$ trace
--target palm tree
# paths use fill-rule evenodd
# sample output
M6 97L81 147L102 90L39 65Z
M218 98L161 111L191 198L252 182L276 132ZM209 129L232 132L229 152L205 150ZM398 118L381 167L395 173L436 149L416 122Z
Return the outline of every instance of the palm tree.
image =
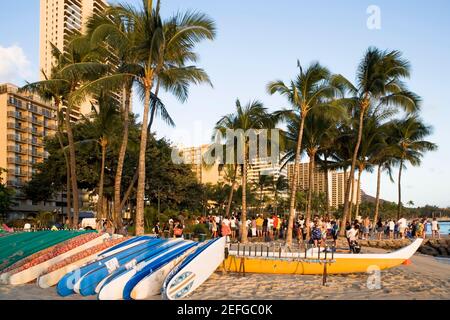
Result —
M390 123L385 121L394 115L395 110L378 108L372 108L368 110L368 114L364 119L363 134L357 161L358 176L357 180L356 211L355 215L358 216L360 207L361 176L364 171L372 172L373 168L382 152L386 154L387 150L386 141L387 129Z
M304 121L303 143L302 148L306 153L310 160L308 168L308 189L306 213L306 223L308 226L311 218L311 213L313 197L313 193L320 190L315 190L314 174L315 170L315 165L318 155L322 147L322 143L328 138L331 131L334 130L337 121L339 121L339 116L342 117L346 114L342 108L327 108L315 107ZM294 161L296 156L295 143L298 139L299 117L293 112L288 119L286 135L287 141L292 142L286 144L288 147L285 157L283 159L286 163ZM329 114L325 113L327 110Z
M259 198L259 210L261 214L264 208L264 191L271 191L272 185L273 185L274 177L273 175L269 175L263 174L260 172L258 172L258 180L256 180L255 185L259 192L260 197Z
M72 122L73 108L86 99L86 92L83 94L75 94L84 81L103 73L106 70L97 63L92 61L98 58L101 54L90 49L87 37L85 37L74 34L67 43L64 53L62 52L52 44L52 53L56 62L53 66L52 73L50 77L44 74L45 80L26 85L23 90L39 93L45 92L50 95L57 109L64 111L65 127L67 133L69 152L68 154L72 192L73 196L73 207L74 211L72 223L75 228L78 224L79 210L79 194L76 170L76 156L75 145L72 127Z
M66 196L67 220L69 221L69 225L72 225L71 218L71 190L70 163L65 145L64 144L64 115L62 111L58 108L56 112L57 124L56 130L57 130L56 136L57 136L60 147L65 159L67 180L66 185ZM23 91L27 91L32 92L36 94L44 101L50 103L59 101L58 98L64 95L63 91L64 91L66 87L56 83L51 85L50 84L42 85L32 84L28 84L19 90ZM49 80L43 71L42 72L45 80ZM59 103L55 105L58 107Z
M393 130L393 137L396 141L396 150L395 155L399 163L398 186L398 203L397 218L400 219L402 211L401 184L402 172L406 167L406 163L408 162L413 166L418 166L421 164L421 160L425 152L437 150L437 145L431 142L424 140L423 139L432 133L432 127L424 124L417 114L413 114L403 119L394 121Z
M258 130L265 129L270 129L274 128L275 124L274 118L267 111L261 102L257 101L250 102L243 107L238 99L237 101L235 113L224 116L217 123L215 129L219 131L224 135L229 130L234 130L236 133L232 142L228 141L227 144L237 144L243 147L241 148L236 148L242 153L237 155L238 159L242 160L240 164L242 167L242 210L241 221L245 222L247 219L247 172L248 166L251 160L249 155L250 143L250 137L246 134L251 130L255 130L254 134L258 134ZM245 223L242 223L241 232L241 242L246 243L247 241L247 228ZM242 130L243 132L237 130Z
M287 178L283 175L279 175L279 176L276 180L275 177L272 181L272 189L274 192L275 210L275 214L279 213L278 212L278 202L279 194L284 192L288 190L289 186L289 184Z
M344 199L344 209L341 227L341 233L345 233L345 226L349 212L349 202L351 183L354 176L363 132L364 118L370 106L372 105L381 107L386 106L401 108L408 112L413 112L419 109L420 99L416 94L408 90L402 80L410 77L410 65L408 61L404 59L399 51L382 51L373 47L369 47L358 67L356 79L356 86L342 76L337 76L334 80L347 88L352 95L348 100L354 104L354 108L359 109L358 133L353 152L349 178L347 182Z
M185 15L179 15L169 19L167 25L177 27L176 22L184 22L180 29L173 29L166 27L160 15L160 2L158 1L154 10L152 0L143 1L143 7L137 10L129 6L121 5L116 8L134 28L136 37L136 45L134 49L138 52L140 59L137 80L144 97L144 107L138 168L137 204L136 209L136 234L141 236L144 232L144 207L145 185L146 178L145 173L146 169L145 154L147 143L151 92L166 63L166 59L172 54L175 67L170 75L174 76L187 68L183 65L180 66L179 53L191 52L195 44L205 39L214 39L214 23L204 15L196 13L189 13ZM170 34L170 39L166 38Z
M225 215L227 218L230 214L233 198L234 192L237 187L237 177L239 166L238 166L235 161L235 164L229 164L224 166L225 170L224 180L228 182L231 186L226 206L226 210Z
M286 239L286 244L290 247L292 243L293 225L295 214L295 204L297 191L298 175L298 165L301 160L301 152L303 133L306 119L310 111L319 106L323 105L324 101L335 97L338 90L329 80L331 75L328 69L322 66L317 62L313 63L304 71L298 61L300 72L295 80L291 80L290 84L286 84L279 80L268 84L268 91L271 95L278 93L286 97L300 118L299 123L300 123L295 152L294 167L294 174L291 191L290 202L288 227Z
M100 178L98 188L98 197L97 210L99 218L107 218L103 209L104 199L104 188L105 166L107 150L110 143L111 143L115 128L120 125L118 100L111 93L105 92L100 92L96 99L98 108L92 107L92 113L89 118L84 117L85 130L90 131L85 135L95 136L95 139L90 139L81 141L78 143L88 143L92 142L98 144L101 149L101 159Z

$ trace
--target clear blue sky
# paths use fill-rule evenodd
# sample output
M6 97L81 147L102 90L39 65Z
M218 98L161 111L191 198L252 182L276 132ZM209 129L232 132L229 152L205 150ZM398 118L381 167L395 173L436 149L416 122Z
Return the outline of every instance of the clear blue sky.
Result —
M163 12L166 16L179 10L194 9L205 12L216 20L218 27L218 38L212 43L205 43L198 47L201 58L199 65L206 69L210 75L214 85L214 89L204 86L192 88L189 101L182 105L167 94L162 97L177 125L176 129L169 128L158 121L155 128L160 136L165 136L177 143L181 142L186 145L208 143L213 124L223 115L232 111L236 97L246 101L260 98L272 111L287 106L282 98L269 96L264 89L268 81L279 79L288 80L297 73L296 64L297 58L305 65L314 60L318 60L336 73L341 73L353 80L358 62L369 45L374 45L383 49L398 49L412 62L413 72L409 85L411 89L423 97L424 101L422 116L425 121L434 126L434 135L428 138L439 145L439 151L425 155L421 168L408 168L403 179L403 201L413 200L418 205L433 204L450 207L450 147L448 141L450 137L450 108L447 95L450 87L450 1L446 0L407 0L385 1L376 0L316 1L281 0L268 2L259 0L238 1L198 0L163 0ZM0 16L0 82L13 82L21 85L24 79L31 81L37 79L39 58L39 0L20 0L16 1L3 1ZM366 11L370 5L377 5L381 10L381 30L368 30L366 22L369 17ZM396 186L384 176L382 198L395 201L397 196ZM371 195L375 195L376 179L374 175L365 174L363 178L363 189ZM134 111L138 113L143 109L138 101ZM141 0L129 0L131 4Z

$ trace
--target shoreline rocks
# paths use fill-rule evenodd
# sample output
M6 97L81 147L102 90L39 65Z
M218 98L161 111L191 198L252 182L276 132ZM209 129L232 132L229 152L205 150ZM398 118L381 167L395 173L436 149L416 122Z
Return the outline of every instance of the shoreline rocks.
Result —
M449 257L450 255L450 239L426 239L422 245L417 251L423 254L432 256ZM406 246L410 245L412 241L408 239L397 239L393 240L359 240L359 244L363 247L367 247L383 249L390 250L397 250ZM347 243L337 243L342 245Z

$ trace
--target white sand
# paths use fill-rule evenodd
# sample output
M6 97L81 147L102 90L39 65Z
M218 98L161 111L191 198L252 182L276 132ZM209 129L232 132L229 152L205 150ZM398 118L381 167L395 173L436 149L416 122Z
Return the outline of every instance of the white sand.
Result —
M244 300L259 299L266 300L293 299L297 300L346 299L382 300L395 299L419 300L438 299L450 299L450 263L428 256L417 254L412 258L412 265L399 267L381 272L381 289L370 290L367 286L368 275L364 274L346 275L329 275L326 287L322 287L322 276L266 275L248 274L244 277L237 274L217 272L210 277L189 299L213 300ZM96 297L85 298L78 295L62 298L57 295L55 288L43 290L33 284L15 287L0 286L0 300L61 300L74 299L79 300L96 299Z

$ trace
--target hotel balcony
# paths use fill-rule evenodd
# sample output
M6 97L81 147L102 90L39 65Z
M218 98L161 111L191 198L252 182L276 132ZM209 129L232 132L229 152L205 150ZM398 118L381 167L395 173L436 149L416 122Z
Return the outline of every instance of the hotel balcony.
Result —
M52 130L56 130L56 125L47 123L44 122L44 127Z
M30 122L37 125L41 126L43 125L43 121L36 119L31 118L33 117L29 117L28 120Z
M8 180L7 182L8 186L15 187L22 187L26 185L26 180L22 179L14 179L12 180Z
M28 150L24 148L19 148L16 146L7 146L7 151L9 152L13 152L19 154L24 154L24 155L28 154Z
M26 106L20 101L16 100L16 102L10 101L12 100L8 99L8 105L11 106L15 107L22 110L27 110Z
M24 121L26 120L26 117L22 115L21 116L18 112L8 111L7 113L8 117L11 117Z
M39 141L36 139L31 139L30 138L29 143L36 146L40 146L40 147L44 146L44 143L40 141Z
M41 130L35 129L37 128L30 128L29 127L28 132L34 135L38 135L41 136L43 135L43 131Z
M26 160L19 159L13 158L7 158L7 163L10 164L27 165L30 163Z
M11 176L22 177L26 177L28 176L28 172L18 171L14 169L10 169L9 168L8 173ZM14 180L13 178L12 180Z
M8 136L7 134L7 138L9 141L13 141L17 142L26 143L28 142L28 139L21 137L20 137L16 135L9 134Z
M7 124L7 128L10 129L14 129L19 131L26 132L28 131L28 128L26 127L19 126L15 123L9 122Z
M42 158L44 157L44 153L42 152L32 151L31 154L32 156Z

